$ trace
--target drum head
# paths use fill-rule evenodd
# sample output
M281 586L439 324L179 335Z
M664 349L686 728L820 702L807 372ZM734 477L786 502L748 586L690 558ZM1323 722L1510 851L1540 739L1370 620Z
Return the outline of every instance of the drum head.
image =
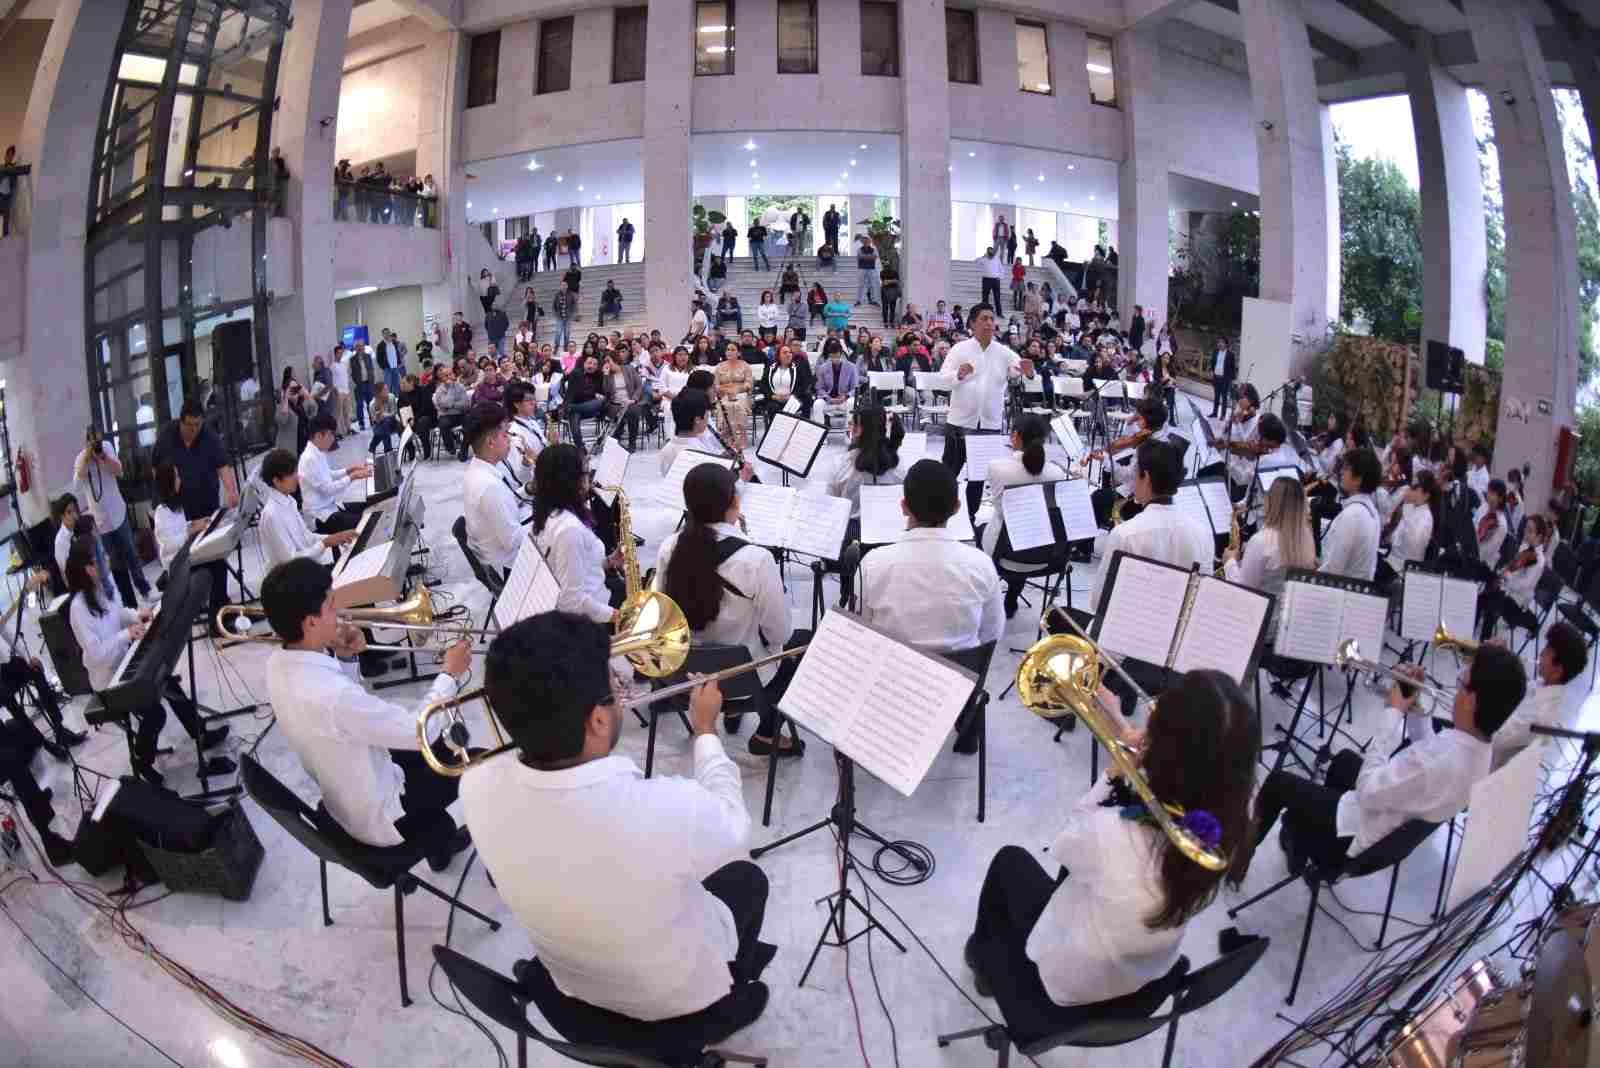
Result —
M1531 1068L1597 1068L1600 1064L1595 1045L1592 1023L1594 996L1583 930L1557 929L1548 937L1540 953L1534 977L1526 1039L1527 1065Z

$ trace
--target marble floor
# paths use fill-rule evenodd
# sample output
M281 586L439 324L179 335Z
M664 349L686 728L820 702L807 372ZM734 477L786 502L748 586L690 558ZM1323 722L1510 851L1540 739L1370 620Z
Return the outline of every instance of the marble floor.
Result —
M766 977L773 994L763 1018L725 1044L732 1050L766 1055L775 1068L863 1062L917 1066L987 1065L995 1058L978 1040L938 1049L935 1034L981 1025L961 955L988 859L1004 844L1019 844L1049 860L1045 849L1089 776L1089 743L1083 731L1052 743L1053 727L1028 713L1005 687L1035 629L1027 606L1012 622L990 672L988 821L976 823L976 759L943 753L909 800L864 775L858 783L858 815L878 832L924 843L937 858L934 876L916 887L871 886L916 932L879 913L910 950L900 954L880 936L823 952L805 988L795 986L825 919L824 897L836 880L832 838L816 834L760 859L771 885L764 937L781 948ZM414 1005L399 1006L391 898L341 870L329 871L333 927L320 922L316 862L253 803L245 807L267 853L248 902L187 894L169 896L131 914L146 937L241 1006L351 1065L493 1065L498 1059L482 1031L429 998L430 945L444 941L448 907L422 893L407 900L407 955ZM0 870L1 1064L85 1068L177 1064L192 1068L262 1068L291 1060L227 1021L116 937L106 921L66 892L35 862L45 881L35 885ZM1240 916L1238 927L1274 939L1263 961L1230 996L1183 1023L1176 1063L1197 1068L1247 1065L1289 1026L1279 1018L1307 905L1304 890L1293 886ZM747 756L741 737L729 745L743 769L746 799L757 818L751 845L773 840L826 815L836 790L834 765L819 742L802 760L782 766L771 827L759 826L765 766ZM448 533L461 508L459 468L453 461L425 464L419 476L427 507L425 535L440 588L481 618L487 601ZM477 865L464 884L464 900L505 922L498 934L458 914L451 945L504 972L530 945ZM220 653L204 648L195 665L202 701L225 708L264 697L267 648L247 645ZM1338 925L1325 919L1316 925L1298 1009L1309 1010L1344 985L1369 958ZM653 498L659 476L653 449L641 448L626 477L645 567L678 516ZM1213 958L1226 904L1277 881L1285 872L1281 851L1269 843L1244 884L1191 923L1184 949L1197 966ZM1395 915L1417 920L1432 912L1444 840L1437 834L1404 866ZM1059 1068L1118 1060L1131 1066L1160 1063L1161 1032L1117 1053L1057 1049L1039 1061ZM85 766L114 776L128 767L122 737L104 729L73 754ZM35 769L57 793L58 828L70 832L79 819L69 768L41 753ZM316 793L278 732L260 741L258 758L304 797ZM676 723L664 720L657 753L660 772L683 775L692 767L688 740ZM1341 885L1338 898L1351 909L1381 911L1388 879L1374 878ZM186 792L193 784L193 751L175 735L168 780ZM1357 687L1353 733L1368 736L1381 706L1377 695ZM790 568L789 593L797 619L810 617L810 573ZM234 720L233 748L248 748L271 724L265 715ZM253 587L263 568L253 532L244 543L245 570ZM1351 931L1369 944L1378 931L1375 917L1343 915ZM629 726L619 750L643 762L644 731ZM1269 696L1263 716L1267 727L1288 720L1288 706ZM434 883L451 890L462 875L460 860ZM61 875L113 888L118 879L89 880L80 868L66 868ZM340 448L340 460L354 461L365 443L351 439ZM422 686L388 691L396 702L416 701ZM536 1048L533 1064L569 1063ZM1072 579L1086 593L1091 572L1080 567ZM840 446L830 443L817 468L824 471ZM1588 692L1572 693L1574 719ZM441 977L434 987L447 1003L451 994ZM511 1050L509 1031L488 1027ZM81 700L68 718L81 726Z

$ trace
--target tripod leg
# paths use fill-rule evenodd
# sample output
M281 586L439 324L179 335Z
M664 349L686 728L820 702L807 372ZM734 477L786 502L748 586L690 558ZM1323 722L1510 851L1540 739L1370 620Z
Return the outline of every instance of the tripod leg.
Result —
M846 890L845 895L849 903L854 905L862 914L867 924L867 929L876 928L898 949L903 953L907 952L905 946L887 930L885 926L873 916L870 912L850 891ZM843 935L844 908L840 908L841 936Z
M818 830L830 826L832 822L831 818L825 818L801 830L773 842L765 846L754 848L750 852L752 859L758 858L765 853L796 840Z
M827 943L828 932L837 924L841 935L839 944L843 945L843 936L842 905L837 897L834 901L830 906L830 915L821 932L811 955L797 985L803 987L813 967L823 945Z

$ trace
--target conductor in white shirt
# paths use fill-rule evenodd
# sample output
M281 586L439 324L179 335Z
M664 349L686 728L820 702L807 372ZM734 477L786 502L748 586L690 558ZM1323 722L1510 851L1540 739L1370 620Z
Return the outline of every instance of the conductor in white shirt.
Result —
M951 392L942 460L954 472L959 472L966 462L965 434L981 431L997 432L1001 429L1009 380L1032 373L1032 361L1024 359L995 338L995 314L992 305L980 303L972 307L968 317L972 336L951 347L939 369ZM982 482L971 478L966 489L969 515L975 514L982 497Z
M294 456L286 450L276 448L264 458L259 473L263 486L262 499L263 505L259 520L259 533L267 567L272 568L291 559L304 557L328 566L332 564L331 549L353 541L358 533L352 529L321 535L312 533L292 495L299 486L298 468Z
M1291 848L1291 867L1306 858L1325 870L1337 870L1349 856L1357 856L1412 819L1442 822L1464 810L1473 784L1490 772L1492 738L1526 694L1526 675L1521 660L1504 648L1484 644L1461 671L1451 714L1452 728L1425 734L1425 727L1407 732L1405 720L1415 713L1415 691L1408 697L1396 683L1386 700L1392 722L1368 746L1367 757L1348 749L1334 756L1324 785L1284 771L1273 771L1265 780L1256 802L1256 841L1259 846L1282 814ZM1421 667L1403 666L1397 669L1420 679ZM1406 733L1422 739L1398 749Z
M344 490L356 479L366 479L372 471L369 465L359 463L350 465L337 472L328 464L327 455L335 446L335 423L331 414L320 414L311 421L310 438L299 459L298 472L304 510L318 533L330 534L352 529L357 526L363 506L346 504L343 499Z
M1374 580L1381 531L1377 508L1372 496L1380 481L1382 472L1376 455L1368 448L1358 448L1345 451L1341 475L1341 488L1345 496L1343 505L1324 537L1322 561L1319 572L1369 581Z
M427 858L433 871L442 871L470 842L469 833L456 827L445 808L456 799L459 779L434 773L419 753L417 710L390 703L365 690L355 676L353 662L366 648L360 630L338 621L329 573L310 559L298 558L272 568L261 584L261 599L268 621L285 644L268 659L268 690L279 724L292 749L323 792L317 817L328 818L354 840L379 849L426 841L433 846ZM470 653L465 641L451 645L423 703L451 697L468 672Z
M1569 623L1562 621L1552 625L1543 637L1545 642L1536 664L1537 687L1517 707L1510 717L1493 736L1492 767L1499 768L1533 741L1533 726L1556 727L1561 725L1567 683L1581 675L1587 666L1587 646L1580 631ZM1501 645L1503 640L1493 639L1492 644Z
M1169 996L1187 925L1210 905L1224 879L1236 887L1248 869L1252 853L1250 800L1261 728L1251 702L1233 680L1217 671L1190 671L1163 695L1145 730L1131 730L1121 718L1118 700L1102 688L1099 697L1121 728L1154 794L1165 804L1181 806L1180 824L1229 861L1224 871L1207 871L1184 855L1154 823L1136 797L1107 808L1114 789L1106 775L1069 812L1067 823L1049 849L1050 862L1064 869L1058 881L1023 846L1005 846L993 857L979 895L976 923L964 953L980 994L997 998L1012 1040L1021 1047L1084 1021L1113 1015L1148 1016Z
M728 758L715 731L722 695L714 682L692 691L688 715L693 735L694 778L643 777L633 760L613 753L626 715L609 667L610 631L582 615L550 612L522 620L495 637L484 670L488 698L519 751L492 757L460 780L467 824L502 896L528 934L538 957L516 967L517 975L552 1027L568 1039L647 1053L672 1063L698 1063L703 1049L755 1021L766 1006L768 990L758 977L777 949L758 940L767 898L767 877L746 858L750 823L737 766Z
M471 457L464 476L463 509L468 545L483 567L497 569L503 575L513 564L527 534L521 524L518 499L502 477L503 466L511 447L505 410L497 403L485 402L473 405L467 412L462 429Z

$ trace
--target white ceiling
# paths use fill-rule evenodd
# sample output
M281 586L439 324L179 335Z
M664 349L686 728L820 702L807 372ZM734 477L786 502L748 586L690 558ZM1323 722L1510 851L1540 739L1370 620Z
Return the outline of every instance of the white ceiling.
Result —
M409 16L409 12L393 0L363 0L353 7L348 33L351 38Z

